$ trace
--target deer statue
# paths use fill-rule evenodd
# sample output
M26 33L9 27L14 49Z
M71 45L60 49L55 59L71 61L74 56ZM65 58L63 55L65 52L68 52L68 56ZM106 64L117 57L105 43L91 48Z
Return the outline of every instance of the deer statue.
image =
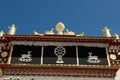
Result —
M111 37L110 31L107 27L103 27L105 28L102 30L104 34L104 37Z
M99 63L100 61L98 58L98 56L92 56L92 53L91 52L87 53L89 54L87 62L92 63Z
M84 36L84 32L81 33L76 36Z
M34 35L42 36L44 35L37 32L34 30Z
M90 55L88 56L90 60L91 59L99 59L97 57L99 56L92 56L92 53L91 52L87 53Z
M16 28L14 24L12 24L9 28L8 34L10 35L14 35L16 31Z
M50 31L46 31L45 34L49 35L53 35L54 34L54 30L53 27Z
M19 61L24 62L28 62L32 61L31 54L29 53L33 52L31 51L26 52L29 54L23 54L22 54L20 59L19 57Z
M30 58L31 56L30 52L31 53L33 51L29 51L27 52L28 54L22 54L22 57L25 58Z
M75 33L71 31L70 32L67 28L65 33L64 31L64 35L75 35Z

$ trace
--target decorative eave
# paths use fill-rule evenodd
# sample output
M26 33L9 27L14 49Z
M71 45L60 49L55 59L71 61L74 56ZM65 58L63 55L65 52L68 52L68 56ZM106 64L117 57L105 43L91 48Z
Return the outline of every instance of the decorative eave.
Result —
M70 65L58 64L50 65L52 64L46 64L42 65L38 64L0 64L0 67L4 67L2 68L6 67L19 68L26 68L24 67L29 68L27 67L31 68L29 67L33 68L31 67L38 68L66 68L77 69L81 68L86 69L119 69L120 67L120 66L109 66L105 65L107 66L101 65L102 66L88 65L89 66L84 65L78 66L74 65Z
M116 39L115 37L84 37L86 36L82 37L74 36L66 35L62 36L64 35L46 35L40 36L26 35L4 35L5 40L9 42L14 41L26 41L30 42L28 41L42 42L81 42L85 43L83 42L88 43L109 43L109 44L115 41L113 40L117 40Z
M97 66L93 65L87 65L89 66L83 65L79 66L75 65L70 65L56 64L53 65L47 64L42 65L38 64L0 64L0 67L4 69L5 68L58 68L63 69L67 68L72 69L106 69L104 70L110 69L108 70L112 69L117 71L120 67L120 66L112 66L102 65L98 66L100 65Z
M30 75L50 75L54 76L58 75L56 76L60 76L62 75L66 76L70 77L68 76L79 77L97 77L95 76L100 77L106 77L110 76L108 77L113 77L117 71L118 70L117 68L109 67L104 67L106 66L100 67L92 67L88 66L90 67L86 66L58 66L54 65L56 66L46 65L48 66L44 65L29 65L31 66L23 65L13 65L9 66L6 66L6 68L2 68L3 71L5 75L27 75L25 74Z

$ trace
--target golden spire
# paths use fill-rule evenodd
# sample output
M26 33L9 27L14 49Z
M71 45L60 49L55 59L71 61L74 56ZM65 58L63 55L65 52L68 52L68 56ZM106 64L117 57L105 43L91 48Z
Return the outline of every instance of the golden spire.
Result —
M14 35L16 31L16 27L15 24L12 24L9 28L8 34L10 35Z
M106 37L111 37L110 31L111 30L107 28L109 27L105 26L103 30L102 30L105 38Z

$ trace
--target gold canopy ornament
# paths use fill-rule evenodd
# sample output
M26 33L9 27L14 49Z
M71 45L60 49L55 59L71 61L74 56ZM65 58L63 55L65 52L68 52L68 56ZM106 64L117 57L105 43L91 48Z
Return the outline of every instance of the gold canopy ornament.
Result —
M16 31L16 27L15 24L12 24L9 28L8 26L9 29L8 34L10 35L14 35Z
M63 32L65 28L65 25L61 22L59 22L56 26L56 30L58 35L63 35Z
M111 37L110 31L111 30L107 28L109 27L105 26L103 30L102 30L105 38L106 37Z

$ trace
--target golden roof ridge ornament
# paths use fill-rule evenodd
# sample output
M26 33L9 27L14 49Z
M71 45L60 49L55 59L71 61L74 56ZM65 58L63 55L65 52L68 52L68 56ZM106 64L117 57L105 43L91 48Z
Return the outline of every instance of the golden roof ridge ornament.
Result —
M71 31L70 32L67 28L65 33L64 31L64 35L75 35L75 33Z
M79 34L76 36L80 36L80 37L84 36L85 33L83 32Z
M8 35L15 35L16 29L16 28L15 24L13 24L9 27L7 28L9 28Z
M58 35L63 35L63 32L65 28L65 26L62 22L59 22L58 24L57 22L56 29Z
M53 35L54 33L54 29L53 28L49 31L45 31L45 34L49 35Z
M110 29L107 28L109 27L105 26L103 30L102 30L105 38L106 37L111 37Z
M44 35L37 32L34 30L34 35L37 35L42 36Z

